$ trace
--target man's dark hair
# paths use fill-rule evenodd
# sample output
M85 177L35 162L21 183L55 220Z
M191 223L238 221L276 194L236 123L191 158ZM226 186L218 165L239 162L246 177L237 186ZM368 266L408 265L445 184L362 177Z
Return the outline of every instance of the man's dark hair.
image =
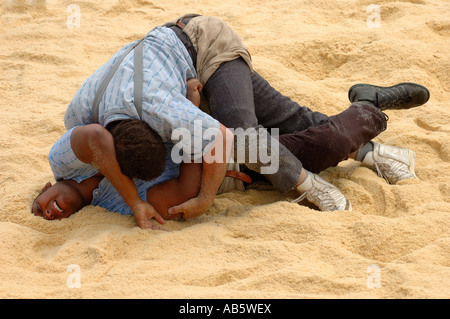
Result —
M107 128L113 136L117 161L123 174L131 178L136 178L144 180L152 180L161 175L164 170L165 165L166 151L161 137L145 122L138 120L130 119L117 121L110 123Z

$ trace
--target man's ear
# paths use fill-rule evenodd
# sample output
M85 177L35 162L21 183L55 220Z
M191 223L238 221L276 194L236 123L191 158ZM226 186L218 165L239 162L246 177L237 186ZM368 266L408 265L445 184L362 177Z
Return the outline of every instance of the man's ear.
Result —
M192 78L187 81L188 90L189 89L193 89L191 90L198 91L200 93L202 90L203 86L199 80L195 78Z
M50 182L46 183L46 184L43 188L41 192L43 192L50 188L52 186L51 182Z
M199 93L201 93L203 88L203 86L199 80L197 84L196 82L196 86Z
M200 93L201 93L203 86L200 81L199 82L196 78L196 81L194 83L194 88Z

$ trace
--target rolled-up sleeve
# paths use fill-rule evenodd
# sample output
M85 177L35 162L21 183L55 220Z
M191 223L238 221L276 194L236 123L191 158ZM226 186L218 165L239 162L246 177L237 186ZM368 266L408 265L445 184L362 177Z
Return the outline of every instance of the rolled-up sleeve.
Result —
M219 132L220 124L218 121L192 104L189 100L182 98L177 98L170 101L170 107L168 112L161 112L159 116L163 118L169 127L166 129L170 130L170 138L175 148L181 150L186 159L200 161L204 154L208 152Z
M75 127L66 132L62 136L52 147L48 157L50 166L52 170L55 180L64 180L73 179L79 183L84 180L95 175L99 172L96 168L79 160L74 153L71 144L71 135Z

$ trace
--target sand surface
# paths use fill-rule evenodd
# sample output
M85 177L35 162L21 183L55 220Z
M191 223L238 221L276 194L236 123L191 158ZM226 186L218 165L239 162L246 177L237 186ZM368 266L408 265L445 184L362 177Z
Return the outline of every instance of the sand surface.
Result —
M450 298L450 107L450 4L449 0L373 1L278 0L138 1L125 0L79 1L1 1L0 25L0 298ZM411 148L417 153L416 179L389 185L374 172L350 160L322 173L323 177L338 186L352 203L354 212L322 213L310 207L289 203L296 193L282 194L269 190L251 190L220 195L205 216L186 222L167 222L167 232L139 230L132 218L89 206L66 220L47 221L30 213L30 203L47 181L54 181L47 159L50 147L65 131L63 120L65 109L84 80L122 46L141 37L154 27L190 12L222 17L239 33L252 54L254 67L278 89L301 104L331 115L348 108L347 90L358 81L388 86L404 81L420 82L431 90L431 99L425 106L406 111L389 111L388 130L377 137L376 141ZM371 3L380 6L380 27L367 8ZM79 274L80 288L73 287Z

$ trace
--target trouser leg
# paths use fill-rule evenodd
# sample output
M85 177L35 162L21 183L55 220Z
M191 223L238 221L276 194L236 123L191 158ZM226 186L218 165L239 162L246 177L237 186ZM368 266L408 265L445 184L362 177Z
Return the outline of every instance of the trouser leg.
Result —
M249 128L262 129L262 125L259 123L255 108L252 79L247 64L241 59L236 59L222 64L210 78L203 88L203 92L207 100L212 116L220 121L225 127L247 129ZM257 172L261 172L276 188L282 192L286 192L294 188L298 182L302 166L301 162L287 150L284 146L279 144L277 139L273 138L267 130L261 130L258 135L259 142L258 149L259 154L263 153L270 154L271 158L277 157L278 170L267 174L263 174L263 168L269 166L267 163L263 163L261 157L257 155L256 162L252 161L246 156L244 163L248 168ZM249 143L246 143L245 155L255 150L249 149ZM239 147L240 145L235 144L235 151L243 151Z
M326 123L328 120L328 116L319 112L313 111L305 106L301 106L290 98L283 95L275 89L263 78L256 71L251 75L253 89L255 109L255 113L258 119L259 124L268 128L278 128L281 134L292 133L296 131L300 131Z
M316 127L311 127L303 131L282 135L279 138L280 142L288 148L302 163L304 168L314 173L319 173L327 168L335 166L342 161L348 159L348 155L358 150L386 129L387 123L386 117L382 111L368 102L355 102L348 109L336 115L329 117L329 120L325 123Z

